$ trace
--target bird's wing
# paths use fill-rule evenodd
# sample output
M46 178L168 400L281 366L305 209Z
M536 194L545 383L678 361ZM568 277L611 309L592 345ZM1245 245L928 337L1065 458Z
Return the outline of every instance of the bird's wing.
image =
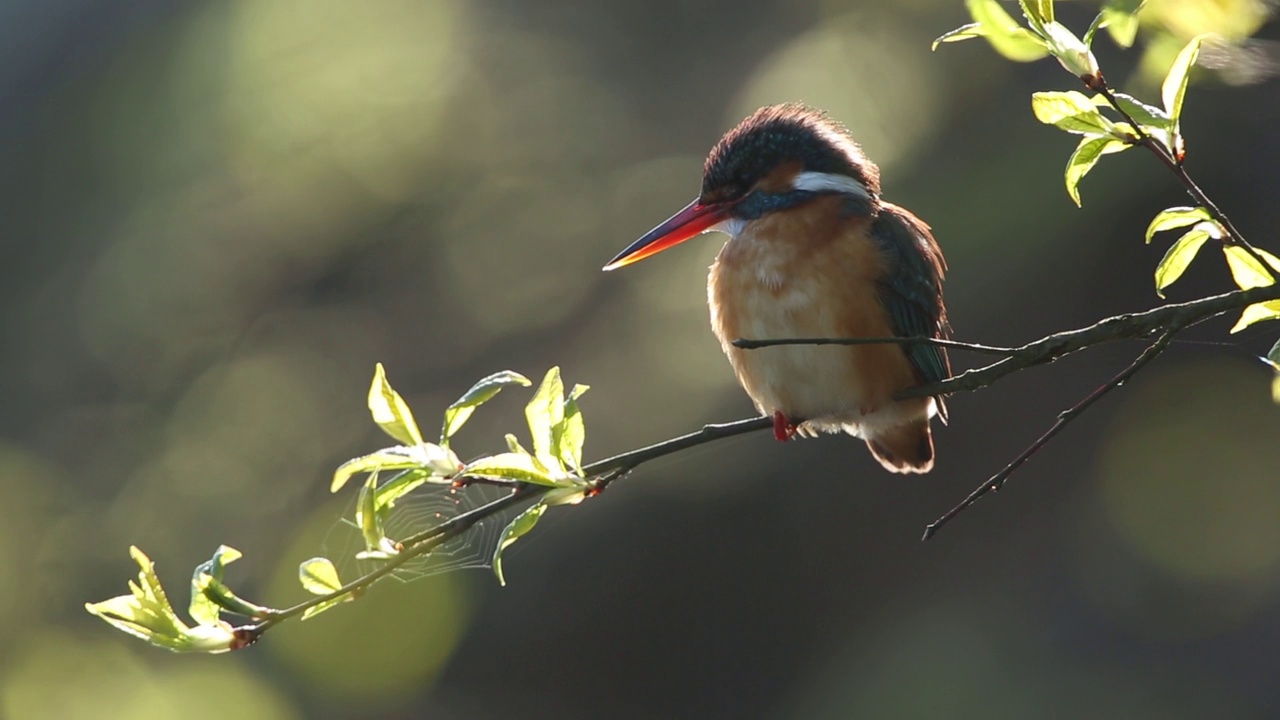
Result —
M950 334L942 297L942 283L946 267L942 253L928 226L908 211L890 203L883 203L872 227L872 235L880 245L888 264L887 271L880 284L896 336L942 338ZM950 377L951 370L946 348L925 344L913 344L903 348L923 383L934 383ZM939 413L945 421L946 414L942 399L938 398Z

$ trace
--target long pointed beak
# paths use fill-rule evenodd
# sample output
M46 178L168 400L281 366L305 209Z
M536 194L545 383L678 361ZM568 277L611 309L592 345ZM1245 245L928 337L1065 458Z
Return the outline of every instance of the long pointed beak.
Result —
M610 271L644 259L687 240L707 230L729 216L731 206L728 202L705 205L696 200L631 244L606 265L603 270Z

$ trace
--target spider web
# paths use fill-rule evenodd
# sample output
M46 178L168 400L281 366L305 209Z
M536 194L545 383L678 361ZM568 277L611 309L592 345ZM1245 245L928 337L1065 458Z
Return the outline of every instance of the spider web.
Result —
M398 499L384 522L384 531L391 540L399 540L432 528L457 516L509 495L511 489L478 484L460 488L434 484L425 484L413 492ZM467 530L396 569L390 576L405 582L456 570L491 567L493 554L503 530L520 508L510 508L481 519ZM322 553L334 562L342 578L348 579L369 573L379 567L382 561L357 559L356 554L367 549L362 534L353 520L357 500L353 499L346 512L328 531L322 544Z

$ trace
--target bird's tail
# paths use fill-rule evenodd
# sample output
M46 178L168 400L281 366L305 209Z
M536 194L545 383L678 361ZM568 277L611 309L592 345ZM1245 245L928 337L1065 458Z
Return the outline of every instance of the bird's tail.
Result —
M934 466L934 447L928 418L920 418L907 424L878 430L875 434L866 436L866 443L873 456L890 472L901 473L928 473Z

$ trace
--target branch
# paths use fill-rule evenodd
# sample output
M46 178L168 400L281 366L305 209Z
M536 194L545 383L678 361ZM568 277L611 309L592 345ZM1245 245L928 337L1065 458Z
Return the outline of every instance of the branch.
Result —
M1206 209L1227 235L1225 243L1241 247L1270 273L1272 269L1270 263L1250 244L1222 210L1212 201L1189 175L1184 166L1182 157L1173 155L1165 145L1154 138L1127 112L1114 95L1113 91L1102 76L1098 75L1092 83L1085 81L1086 86L1100 93L1121 116L1129 123L1138 139L1136 143L1146 148L1154 155L1172 172L1195 202Z
M733 345L741 349L756 349L768 347L792 345L835 345L850 346L876 344L923 344L983 354L1013 357L1019 355L1022 350L1015 348L993 346L929 337L863 337L861 338L798 338L753 340L740 338L733 341Z
M1068 424L1098 400L1127 381L1147 364L1161 354L1167 347L1177 331L1172 329L1165 332L1127 367L1105 384L1095 390L1075 405L1059 414L1054 424L1032 444L1005 467L982 484L961 502L926 527L922 540L929 540L940 528L966 509L987 493L998 491L1016 470L1042 448Z

